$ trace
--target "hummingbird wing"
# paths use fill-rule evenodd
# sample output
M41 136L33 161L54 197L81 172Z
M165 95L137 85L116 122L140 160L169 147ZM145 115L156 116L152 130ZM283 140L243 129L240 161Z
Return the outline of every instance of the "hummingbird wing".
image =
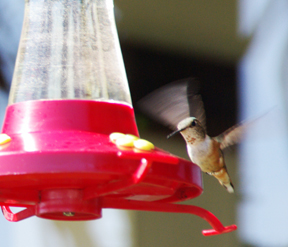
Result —
M202 126L205 130L206 132L206 117L205 110L201 95L195 95L189 94L188 87L187 89L188 96L189 110L189 116L192 116L197 118L200 122Z
M214 138L218 141L219 143L220 141L220 147L222 150L241 141L247 127L247 124L243 123L238 123L240 124L237 124L228 129L221 134Z
M146 96L138 102L139 108L146 114L155 120L164 125L165 125L174 130L177 129L177 126L180 121L188 117L193 116L199 120L204 127L205 125L205 113L203 103L200 95L195 95L196 91L197 83L193 79L189 78L173 82L168 84L154 91Z
M233 126L225 131L221 134L213 138L217 141L220 142L220 147L222 150L230 146L240 142L243 138L248 128L250 128L256 124L258 123L258 121L270 113L275 107L273 107L268 111L254 119L247 121L247 120Z

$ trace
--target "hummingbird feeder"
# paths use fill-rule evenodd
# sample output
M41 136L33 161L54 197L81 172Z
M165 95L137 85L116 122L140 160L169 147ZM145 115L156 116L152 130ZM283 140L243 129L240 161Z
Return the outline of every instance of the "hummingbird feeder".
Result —
M72 221L97 219L101 217L102 208L124 209L195 214L206 220L214 229L202 231L205 236L229 232L237 229L235 225L224 227L213 214L199 207L172 203L198 197L202 192L202 177L200 169L194 164L157 148L149 150L138 148L134 146L128 147L115 144L109 137L111 133L117 132L139 136L136 124L123 62L114 20L113 0L26 0L24 22L10 94L0 140L0 203L5 219L16 222L35 215L41 218ZM10 207L25 207L21 212L13 213Z

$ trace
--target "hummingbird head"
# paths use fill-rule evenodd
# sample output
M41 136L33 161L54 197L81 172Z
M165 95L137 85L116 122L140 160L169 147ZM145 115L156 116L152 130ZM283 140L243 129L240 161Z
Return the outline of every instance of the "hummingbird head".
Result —
M193 144L196 141L205 139L206 135L206 131L205 130L201 124L199 120L198 120L194 117L188 117L190 118L186 118L179 122L177 126L177 130L166 137L169 138L175 134L180 132L187 143Z

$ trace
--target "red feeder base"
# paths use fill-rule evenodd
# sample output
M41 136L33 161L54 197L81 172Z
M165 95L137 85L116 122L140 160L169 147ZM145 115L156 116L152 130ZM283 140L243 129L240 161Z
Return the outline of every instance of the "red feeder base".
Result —
M0 202L5 218L10 221L18 221L34 215L47 219L60 220L87 220L101 218L101 208L111 208L167 212L174 212L195 214L208 221L215 230L204 230L203 235L210 235L223 233L235 230L235 225L224 227L216 217L206 210L198 207L170 203L194 198L202 193L202 177L200 169L192 163L172 155L157 148L150 152L140 151L132 148L121 150L116 145L109 141L109 136L113 131L138 135L133 108L124 104L104 102L77 100L52 100L50 101L34 101L18 103L8 107L2 132L13 138L11 142L0 147ZM26 207L26 209L15 214L10 211L10 206Z

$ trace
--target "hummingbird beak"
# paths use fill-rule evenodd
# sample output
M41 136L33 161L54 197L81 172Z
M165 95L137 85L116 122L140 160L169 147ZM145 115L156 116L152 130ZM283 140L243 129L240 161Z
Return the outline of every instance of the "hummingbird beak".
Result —
M177 130L168 135L167 138L168 139L178 133L184 130L186 128L182 128L184 129Z

